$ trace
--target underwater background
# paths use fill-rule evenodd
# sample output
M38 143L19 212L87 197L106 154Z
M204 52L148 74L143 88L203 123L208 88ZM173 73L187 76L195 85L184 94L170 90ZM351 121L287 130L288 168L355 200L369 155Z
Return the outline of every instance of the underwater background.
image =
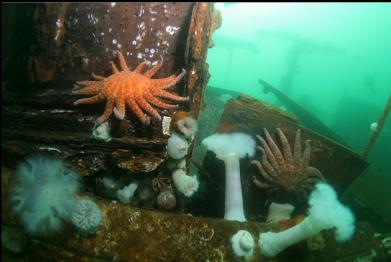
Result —
M345 141L345 145L361 155L372 134L371 124L378 121L391 92L391 3L215 3L216 8L221 11L222 25L213 34L214 47L209 49L207 61L211 75L205 97L207 108L217 101L219 110L214 110L213 115L218 119L224 108L224 103L240 92L287 110L281 102L270 93L264 93L257 79L261 78L274 86L316 117ZM345 196L358 205L372 223L381 222L377 229L383 231L390 228L391 220L391 203L384 200L391 199L391 123L389 119L368 157L370 165L351 185ZM201 127L199 135L205 137L213 133L215 129ZM212 101L208 98L218 93L220 99ZM206 116L201 113L201 124L203 118L211 118L210 114ZM196 147L194 155L202 148ZM222 93L220 88L228 91Z

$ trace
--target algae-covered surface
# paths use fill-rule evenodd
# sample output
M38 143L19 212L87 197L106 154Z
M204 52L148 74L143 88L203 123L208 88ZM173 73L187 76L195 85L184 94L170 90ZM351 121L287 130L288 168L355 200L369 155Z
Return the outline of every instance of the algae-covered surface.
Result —
M69 225L65 225L62 233L44 238L29 238L26 248L22 254L15 255L2 246L2 260L7 261L167 261L245 261L233 255L230 239L238 230L248 230L257 244L259 237L259 233L275 229L270 225L253 221L245 222L236 222L213 218L194 217L189 214L178 214L154 211L126 206L118 202L95 198L103 213L104 223L96 234L88 235L81 235ZM291 247L272 260L275 261L353 261L358 257L368 256L376 252L376 257L381 258L385 256L381 244L380 238L375 237L372 227L365 223L358 223L356 232L352 240L344 244L335 243L333 231L326 231L314 238ZM2 168L2 226L3 230L19 224L9 211L8 199L13 173L10 169ZM271 261L263 257L256 244L253 256L246 261Z

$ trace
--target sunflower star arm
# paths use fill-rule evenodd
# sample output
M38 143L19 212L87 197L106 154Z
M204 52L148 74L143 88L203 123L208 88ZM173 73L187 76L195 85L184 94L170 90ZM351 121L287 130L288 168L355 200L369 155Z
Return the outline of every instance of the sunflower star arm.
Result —
M285 161L283 156L277 145L276 145L274 141L270 135L266 128L264 128L265 136L268 142L270 148L277 161L280 165L281 167L284 165Z
M310 180L314 182L321 180L319 181L326 181L325 177L322 175L321 171L314 167L309 166L307 169L307 176L308 176L307 180Z
M145 68L149 67L151 65L150 61L145 61L141 63L140 63L133 72L142 74L142 72L143 72Z
M118 68L116 66L113 61L110 61L110 63L112 70L113 74L115 74L119 72Z
M280 128L277 128L277 130L279 134L282 145L283 151L284 156L287 163L292 164L293 164L293 158L289 143L285 135Z
M162 89L163 90L168 88L174 85L178 82L179 82L186 72L186 70L182 69L182 72L177 76L173 75L166 78L158 79L152 79L154 88Z
M170 87L176 83L174 80L176 78L175 75L171 75L171 76L165 78L157 79L151 79L153 88L161 89L165 89L169 87Z
M101 84L101 81L78 81L75 83L79 86L87 87L90 86L97 86Z
M189 100L189 96L185 97L178 96L163 90L155 90L154 95L156 95L165 98L170 99L176 101L187 101Z
M268 181L271 182L275 182L275 179L268 174L263 167L261 163L257 160L252 160L254 161L250 161L252 162L250 163L255 165L262 176L263 177Z
M129 69L123 55L120 51L117 51L117 55L119 62L121 70L122 71L129 71Z
M268 188L269 186L268 184L263 182L259 180L254 176L253 177L253 182L257 187L262 188Z
M102 86L91 86L89 87L80 88L73 90L72 90L71 94L76 95L87 95L91 94L94 95L98 94L101 89L102 89Z
M102 80L107 79L105 77L98 75L96 75L96 74L92 72L92 77L97 80Z
M149 121L139 106L136 102L134 98L127 100L127 103L129 107L136 116L144 125L148 125L149 123Z
M141 108L149 114L155 119L160 121L161 119L161 117L159 113L142 97L140 97L136 99L137 103L140 107Z
M145 95L144 93L144 98L151 104L160 108L165 109L174 109L178 108L178 105L176 105L165 103L158 99L152 95L148 93L146 93Z
M157 79L151 79L152 83L152 86L155 88L161 88L160 86L166 85L173 82L173 81L175 77L175 75L171 75L171 76L163 78Z
M262 152L261 161L262 165L265 169L267 173L274 177L278 176L277 175L277 174L272 166L268 161L265 151L262 147L258 147L261 152Z
M158 63L153 67L151 69L144 73L145 76L150 78L151 77L160 69L163 63L163 58L160 54L160 59Z
M119 97L115 99L115 104L116 104L114 108L113 107L113 112L117 119L122 120L124 119L125 115L125 110L126 112L125 105L125 101L120 97Z
M108 117L109 118L113 111L114 105L115 102L113 98L108 98L106 104L105 110L104 112L97 120L98 123L101 124L107 121Z
M104 100L104 97L99 94L97 95L92 97L79 99L77 100L73 103L75 106L81 104L93 104Z
M268 159L273 167L276 171L278 173L282 172L281 171L281 169L278 162L277 163L276 159L270 149L266 142L260 135L256 135L257 138L260 142L262 146L266 153Z

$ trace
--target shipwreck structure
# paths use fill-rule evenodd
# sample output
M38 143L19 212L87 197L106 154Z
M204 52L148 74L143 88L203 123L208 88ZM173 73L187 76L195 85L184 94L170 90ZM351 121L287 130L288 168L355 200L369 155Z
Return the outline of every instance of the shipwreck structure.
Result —
M151 183L171 178L167 168L167 143L173 130L170 122L176 111L183 111L197 119L201 109L209 76L206 58L212 32L221 24L221 18L212 3L47 3L43 4L5 4L2 9L3 32L2 37L2 114L1 147L2 258L7 261L239 261L232 249L230 239L237 230L246 229L258 241L260 232L274 229L260 218L261 208L258 193L254 193L254 186L243 177L244 191L249 220L243 223L221 219L218 206L222 206L221 197L224 193L219 180L221 169L213 156L207 156L203 164L198 164L203 190L191 200L176 191L177 204L172 211L159 210L154 202L144 205L124 204L100 192L103 178L112 176ZM104 223L96 234L84 236L67 224L63 233L44 238L28 236L20 233L18 220L11 211L10 197L17 164L27 156L35 153L43 153L60 157L82 176L84 188L82 195L94 200L101 209ZM112 69L110 62L118 63L116 56L118 49L122 52L129 68L135 68L144 61L158 61L160 56L164 58L164 63L155 78L164 78L185 69L186 75L171 89L174 94L190 98L175 110L161 110L162 121L152 120L148 126L141 123L130 112L122 121L112 116L107 120L111 138L105 141L94 139L91 134L97 117L104 111L104 103L74 107L73 102L78 98L70 93L76 81L91 80L91 73L108 77ZM304 261L350 259L375 255L382 258L386 256L380 237L376 238L370 224L360 223L352 241L341 246L334 241L332 232L326 231L318 238L287 249L274 261L290 261L291 255ZM218 132L244 131L253 135L258 134L261 127L273 128L282 126L290 139L297 126L295 118L251 98L242 95L237 99L230 100L219 123ZM303 129L305 137L313 139L315 146L313 162L324 171L328 180L341 192L368 164L357 155L310 130ZM188 169L196 138L190 141L185 165ZM249 261L267 261L257 247ZM209 170L214 166L215 174ZM243 169L249 166L246 162Z

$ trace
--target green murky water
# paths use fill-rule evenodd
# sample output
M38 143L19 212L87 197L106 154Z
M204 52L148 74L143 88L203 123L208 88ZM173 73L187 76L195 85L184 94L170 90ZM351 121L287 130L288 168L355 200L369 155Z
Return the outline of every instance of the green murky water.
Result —
M213 35L215 45L208 53L211 77L209 83L209 92L216 87L247 94L285 109L283 104L270 93L264 93L257 79L262 78L276 87L294 101L313 114L348 143L349 147L361 154L372 134L371 125L379 120L391 91L391 3L246 3L228 4L219 3L215 6L220 10L222 17L222 25ZM371 166L351 184L350 191L357 202L386 223L391 224L391 205L383 200L391 198L391 120L388 120L368 158Z

